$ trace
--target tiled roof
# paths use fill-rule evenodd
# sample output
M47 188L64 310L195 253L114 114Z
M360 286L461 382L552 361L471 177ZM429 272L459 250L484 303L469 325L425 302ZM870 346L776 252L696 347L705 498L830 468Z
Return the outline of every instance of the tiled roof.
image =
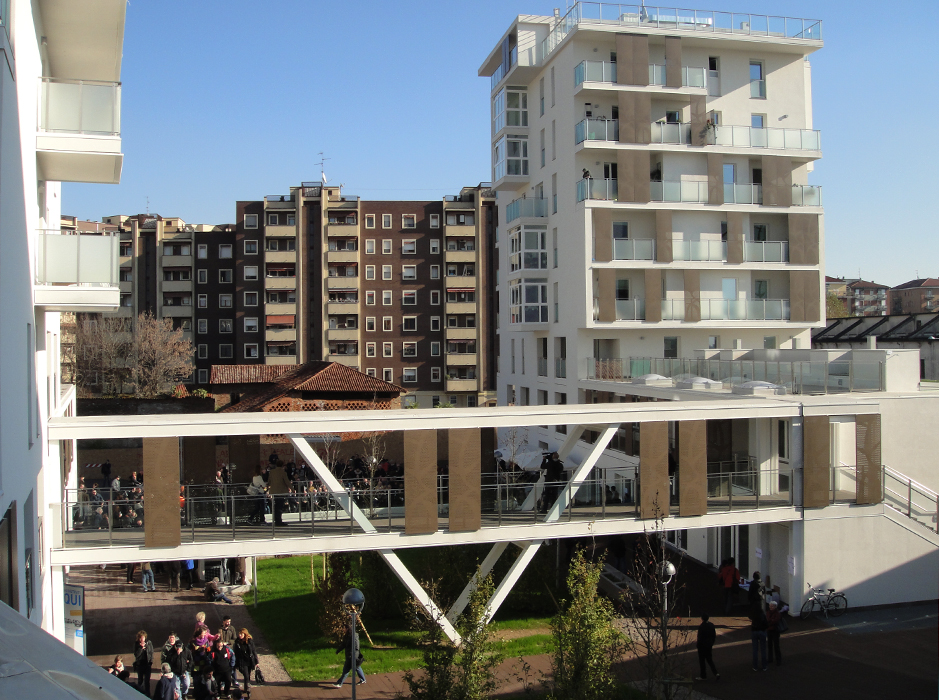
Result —
M854 289L863 288L877 288L888 289L888 286L873 282L869 282L862 280L857 280L846 285Z
M270 383L275 381L285 374L295 371L298 367L291 365L213 365L211 371L210 384L237 384L260 383Z
M220 412L250 412L259 410L265 405L293 391L300 391L343 394L356 393L365 393L377 395L399 395L407 392L404 388L368 375L340 364L320 361L298 366L225 365L212 367L212 383L250 383L267 384L254 393L243 397L239 403L227 406ZM237 381L217 381L215 377L250 378L256 374L249 370L274 370L266 375L271 378L241 382ZM259 371L257 376L266 374Z
M935 278L922 278L920 279L915 279L892 288L894 290L919 288L928 287L939 287L939 279Z

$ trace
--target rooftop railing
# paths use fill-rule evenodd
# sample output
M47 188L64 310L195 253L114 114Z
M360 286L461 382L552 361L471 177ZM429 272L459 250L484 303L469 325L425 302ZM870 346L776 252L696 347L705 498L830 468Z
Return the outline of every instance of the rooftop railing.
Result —
M885 386L883 362L821 361L777 362L773 361L676 358L631 357L633 358L589 359L587 365L587 379L628 382L635 378L650 374L657 374L677 380L694 377L703 377L731 386L753 381L764 381L785 387L790 394L817 394L883 391Z
M671 31L758 36L782 39L814 41L822 41L822 24L820 20L811 19L666 7L656 7L634 4L623 4L588 2L577 2L566 14L555 23L541 45L541 59L546 58L574 28L581 24L590 25L598 24L629 27L663 29Z
M66 80L43 77L41 83L39 126L40 132L82 134L101 136L119 136L121 112L121 82Z

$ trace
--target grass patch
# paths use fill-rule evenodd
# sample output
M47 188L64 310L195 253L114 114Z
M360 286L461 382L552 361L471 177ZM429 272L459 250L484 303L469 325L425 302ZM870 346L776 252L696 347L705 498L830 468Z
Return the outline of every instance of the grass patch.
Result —
M335 652L334 641L322 637L317 621L321 607L312 592L310 556L258 560L258 607L246 606L255 623L292 678L298 681L336 680L341 670L345 655ZM367 599L363 617L374 646L361 634L362 653L365 657L363 668L367 674L396 672L417 668L421 663L421 652L417 642L418 637L399 616L383 617L371 615ZM509 638L504 641L502 650L507 658L546 653L551 634L544 633L551 619L544 617L508 616L493 623L495 630ZM313 568L319 578L322 571L322 558L316 554L313 558Z

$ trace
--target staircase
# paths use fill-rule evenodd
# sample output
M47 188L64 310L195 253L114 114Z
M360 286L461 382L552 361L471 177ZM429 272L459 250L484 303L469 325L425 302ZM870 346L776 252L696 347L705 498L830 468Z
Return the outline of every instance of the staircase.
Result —
M939 494L895 470L884 465L883 476L885 515L910 531L939 546Z

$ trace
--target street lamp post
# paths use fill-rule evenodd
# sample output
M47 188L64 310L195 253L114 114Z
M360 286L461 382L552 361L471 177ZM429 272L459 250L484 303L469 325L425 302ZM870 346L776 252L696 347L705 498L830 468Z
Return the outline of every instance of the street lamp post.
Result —
M358 588L350 588L344 594L342 600L343 604L351 607L351 626L350 641L352 683L352 699L356 700L356 688L358 681L358 640L356 631L357 625L356 626L357 617L363 611L365 599L364 595Z
M668 624L668 586L676 572L675 566L667 560L663 560L660 565L660 581L662 588L662 620L661 625L662 633L663 655L665 655L667 650Z

